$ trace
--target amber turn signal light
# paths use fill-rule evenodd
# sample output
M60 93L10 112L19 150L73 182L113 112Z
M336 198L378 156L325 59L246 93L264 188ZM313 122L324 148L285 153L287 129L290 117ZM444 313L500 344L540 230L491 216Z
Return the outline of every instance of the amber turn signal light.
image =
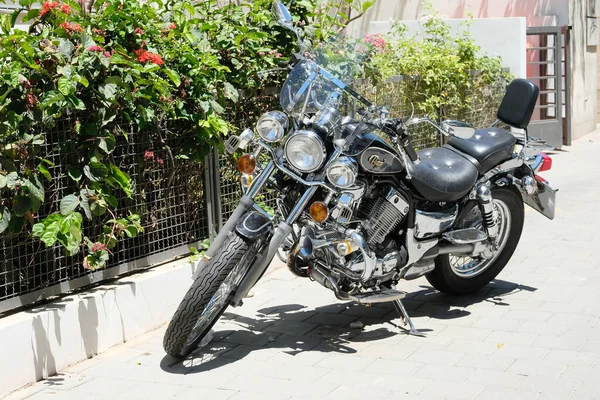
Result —
M256 167L256 161L254 157L250 154L246 154L242 156L241 156L238 161L238 170L243 173L249 175L250 175L255 171Z
M328 209L325 203L318 201L312 204L309 209L309 213L311 217L315 222L320 223L326 220L328 216Z

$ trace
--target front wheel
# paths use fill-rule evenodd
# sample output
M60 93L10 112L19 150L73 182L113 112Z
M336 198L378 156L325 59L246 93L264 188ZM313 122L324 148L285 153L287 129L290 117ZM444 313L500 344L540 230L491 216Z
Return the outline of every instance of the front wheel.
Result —
M438 256L435 261L435 269L426 276L431 285L436 289L444 293L455 295L460 295L472 293L484 287L500 273L512 256L519 242L524 223L524 210L522 198L516 189L508 187L501 187L491 190L499 227L498 246L496 251L490 259L474 258L463 255L456 255L450 254ZM484 230L481 214L476 203L471 203L455 226L459 229L472 227Z
M234 233L222 244L222 250L212 258L201 270L176 311L165 333L163 344L166 353L175 358L181 358L193 351L210 330L227 308L237 288L255 259L258 249L258 242L248 243Z

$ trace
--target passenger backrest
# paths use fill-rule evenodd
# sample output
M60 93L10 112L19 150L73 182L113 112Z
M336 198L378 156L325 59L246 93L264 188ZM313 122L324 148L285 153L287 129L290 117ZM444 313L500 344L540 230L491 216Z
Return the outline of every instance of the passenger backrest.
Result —
M514 80L508 85L507 89L497 113L497 118L501 121L516 128L524 129L528 126L536 104L539 93L539 86L528 80L519 78Z

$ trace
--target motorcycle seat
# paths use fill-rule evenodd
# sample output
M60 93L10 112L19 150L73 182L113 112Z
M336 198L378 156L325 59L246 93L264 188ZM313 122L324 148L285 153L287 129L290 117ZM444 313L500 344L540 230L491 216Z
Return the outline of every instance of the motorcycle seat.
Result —
M467 159L474 161L470 157L476 160L475 165L479 170L480 175L485 173L512 156L514 146L517 140L512 133L498 128L488 128L475 131L474 135L470 138L466 139L455 137L451 137L445 146L453 150L458 150L458 154L467 155Z
M410 181L416 190L427 200L437 202L455 201L465 196L471 189L475 183L478 177L478 171L475 165L462 156L451 150L446 148L428 148L418 152L420 163L416 165L411 163L408 167L412 177Z

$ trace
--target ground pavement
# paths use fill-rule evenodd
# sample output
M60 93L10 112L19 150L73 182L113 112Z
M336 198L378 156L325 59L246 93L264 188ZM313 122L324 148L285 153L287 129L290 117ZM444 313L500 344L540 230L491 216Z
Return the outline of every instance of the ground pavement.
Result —
M216 337L208 346L182 362L176 363L165 356L161 346L164 327L72 367L56 376L12 395L9 399L170 399L345 399L535 399L600 398L600 131L553 155L554 169L545 175L558 189L556 220L550 221L527 207L525 230L518 249L498 280L474 295L460 298L436 293L423 278L405 285L413 293L404 301L418 328L428 332L427 338L409 337L391 306L366 307L337 301L331 292L306 279L295 279L285 268L277 271L255 288L255 296L246 300L244 307L229 310L216 326ZM349 326L359 320L364 326L361 330Z

